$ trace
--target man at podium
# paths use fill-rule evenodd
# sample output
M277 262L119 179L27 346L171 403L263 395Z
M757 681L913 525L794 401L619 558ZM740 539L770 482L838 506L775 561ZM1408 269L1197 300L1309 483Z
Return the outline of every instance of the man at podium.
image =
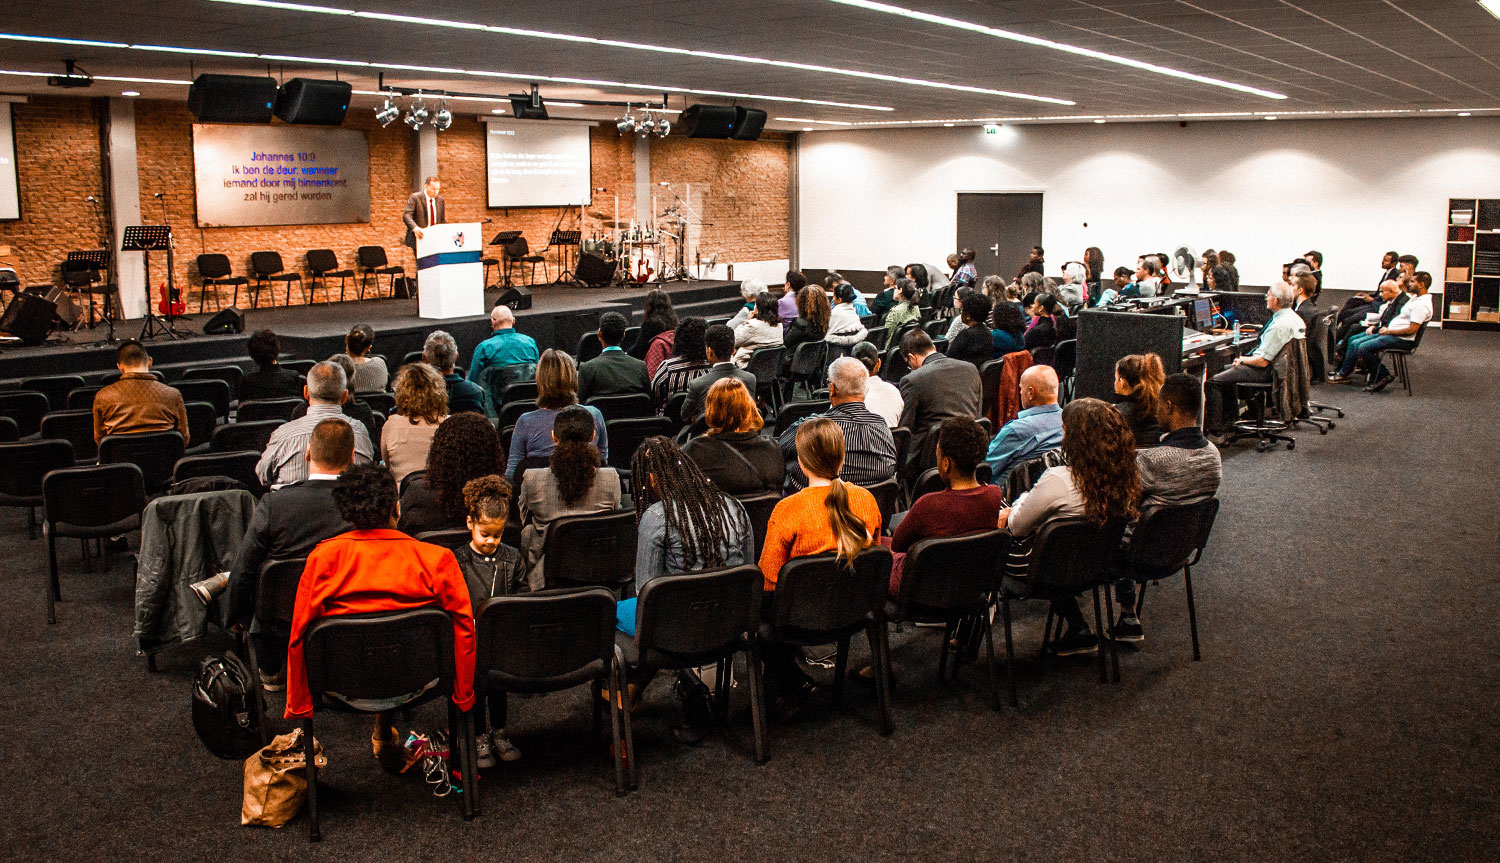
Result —
M423 190L409 196L403 216L407 228L404 243L415 252L417 238L422 236L423 230L435 224L445 223L445 201L440 195L441 184L438 176L429 176L425 178Z

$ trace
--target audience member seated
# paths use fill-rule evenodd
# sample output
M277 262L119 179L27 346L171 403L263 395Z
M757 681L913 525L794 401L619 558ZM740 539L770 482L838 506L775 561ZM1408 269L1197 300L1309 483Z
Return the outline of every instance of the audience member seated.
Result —
M512 489L503 477L491 474L470 481L462 488L471 540L453 552L465 581L473 613L478 618L480 607L488 598L524 592L527 588L520 551L501 542L510 512ZM488 768L496 766L497 759L512 763L520 759L521 753L508 738L505 729L508 716L505 692L492 692L476 705L475 726L477 767Z
M96 442L108 435L116 435L177 430L188 444L189 433L184 399L179 391L158 381L151 373L152 360L144 347L138 341L128 340L116 350L116 365L121 374L121 378L97 392L93 405L93 431Z
M1271 287L1267 294L1266 305L1272 312L1271 319L1262 330L1258 347L1249 355L1236 357L1232 366L1211 378L1213 386L1207 393L1206 424L1211 432L1222 434L1230 428L1238 417L1239 409L1236 387L1238 383L1266 383L1272 380L1272 365L1278 354L1289 342L1306 338L1306 328L1302 320L1291 308L1294 293L1290 285L1283 281Z
M627 354L620 346L627 326L627 319L619 312L607 312L602 315L596 335L602 347L601 354L581 364L578 370L578 399L585 402L596 396L620 395L637 393L649 395L651 390L646 363Z
M840 478L844 482L867 486L893 477L896 473L896 449L891 428L881 416L867 409L864 403L869 375L861 362L851 357L840 357L829 366L830 409L826 413L807 418L787 429L780 437L780 449L787 462L787 488L794 492L808 487L809 479L798 462L798 427L815 418L831 421L842 433L845 440Z
M718 380L708 391L706 411L707 433L689 440L681 449L715 485L726 494L743 495L782 491L786 470L782 454L776 442L760 434L764 423L748 388L737 377Z
M422 360L433 367L442 375L446 385L448 413L453 414L467 411L484 414L483 391L480 386L467 380L455 371L459 353L455 340L447 331L437 330L429 334L424 343Z
M768 291L765 283L754 279L746 279L740 283L739 288L744 304L726 323L732 330L750 318L754 311L755 305L755 299L760 293Z
M756 309L749 320L743 323L734 331L735 341L735 351L733 360L738 367L744 368L748 365L751 354L757 349L767 347L778 347L783 345L783 330L776 301L770 294L760 294L756 300Z
M237 397L239 401L293 398L301 398L304 377L291 370L282 368L278 365L280 350L279 341L275 333L269 330L261 330L252 334L247 341L247 352L257 366L257 370L243 375L238 386Z
M910 324L920 323L921 315L918 300L918 288L913 280L904 277L896 281L895 298L897 302L885 315L884 324L887 334L887 345L894 343L902 328Z
M952 294L952 312L949 327L943 337L950 342L967 326L962 316L962 303L964 298L976 292L971 288L958 288Z
M1219 259L1221 267L1225 270L1228 277L1226 282L1218 289L1233 292L1238 292L1240 283L1238 271L1236 265L1236 256L1231 252L1224 250L1219 250Z
M886 272L883 278L883 287L870 302L871 311L882 318L892 309L899 300L899 280L905 277L903 269L899 266L893 266L886 267Z
M1139 260L1134 281L1120 291L1120 298L1143 298L1156 296L1161 285L1161 267L1152 256L1144 256Z
M646 362L649 375L655 376L657 367L673 352L675 331L679 324L670 296L664 291L658 288L648 291L644 302L642 323L635 346L630 350L631 355Z
M827 297L821 287L810 285L801 289L796 296L797 317L784 326L782 341L784 348L782 368L784 374L789 373L795 351L802 343L823 341L830 325L831 312Z
M524 460L545 458L551 455L556 444L551 430L556 417L561 410L577 404L577 371L572 356L556 348L544 351L538 364L536 381L538 389L537 409L522 414L516 423L511 439L505 475L517 482L516 469ZM604 417L597 407L582 406L594 420L597 444L604 457L608 459L608 441Z
M986 458L991 468L992 482L1004 489L1009 472L1023 462L1059 446L1063 435L1061 408L1057 403L1059 382L1055 370L1046 365L1033 365L1024 370L1019 380L1021 409L1016 418L1007 422L989 444Z
M882 516L874 496L864 488L842 481L844 436L838 425L828 418L816 418L800 424L796 432L796 450L800 473L808 478L808 487L780 501L771 514L759 563L764 580L763 611L770 611L780 570L789 559L836 551L840 560L847 563L878 540L882 527ZM768 698L775 715L785 720L797 714L806 698L817 690L809 676L797 665L795 648L775 643L762 647Z
M1113 274L1113 283L1105 287L1103 291L1099 296L1096 305L1105 306L1114 302L1123 297L1125 291L1131 286L1132 273L1127 267L1117 267Z
M1433 318L1433 303L1430 295L1431 277L1427 272L1418 272L1409 283L1410 297L1388 324L1368 327L1365 334L1351 337L1342 365L1336 374L1329 378L1329 382L1344 383L1349 381L1356 368L1362 366L1369 374L1369 381L1364 390L1375 393L1383 389L1394 377L1381 360L1381 352L1388 349L1413 345L1420 330Z
M652 378L652 393L659 412L663 410L667 401L678 392L685 392L689 384L700 375L707 373L711 366L707 358L706 343L707 321L701 317L688 317L676 328L672 346L673 356L660 363Z
M367 427L345 415L341 407L348 397L347 380L343 369L335 362L325 361L315 365L307 374L304 395L309 405L303 415L276 428L256 466L257 475L263 485L272 490L304 480L308 477L307 446L314 429L323 419L336 419L350 424L354 435L354 463L368 463L374 461L376 455Z
M410 363L401 367L397 374L394 389L395 410L382 427L380 449L381 458L399 483L409 474L424 469L435 431L447 415L447 390L443 377L433 368L423 363Z
M1154 353L1128 355L1120 359L1115 366L1114 391L1122 399L1114 404L1130 427L1138 448L1156 446L1164 432L1158 419L1157 412L1159 393L1166 375L1161 357Z
M492 335L477 345L473 352L468 372L468 381L483 385L483 374L488 368L512 366L523 367L537 363L539 354L535 339L515 331L515 314L507 305L496 305L492 310L490 316ZM516 379L525 379L530 375L521 375Z
M385 392L388 386L390 373L383 358L370 356L374 341L374 329L367 324L360 323L353 326L345 338L346 346L345 354L354 362L355 371L351 379L351 390L356 394Z
M504 463L499 447L499 437L492 423L481 414L465 412L451 415L436 428L429 450L425 470L409 476L401 493L399 529L412 536L428 531L458 529L465 527L466 512L462 490L468 482L483 476L501 473Z
M346 386L347 395L341 406L341 412L347 417L361 423L372 441L376 438L375 422L372 409L365 403L356 399L351 387ZM336 365L343 370L346 381L351 381L355 368L353 362L347 355L341 353L330 356L327 361ZM305 416L309 406L305 400L291 411L291 419L296 420Z
M550 454L547 467L528 469L520 479L519 505L522 522L522 551L531 589L538 590L544 586L543 553L547 526L559 517L611 511L619 507L621 499L621 481L614 468L599 466L604 462L600 452L593 444L597 429L593 415L577 405L558 411L551 430L554 448Z
M1410 299L1410 295L1403 290L1399 280L1387 280L1380 285L1375 303L1365 307L1369 310L1358 318L1339 324L1339 331L1334 354L1330 359L1332 363L1341 363L1347 355L1350 342L1355 335L1367 335L1368 326L1374 325L1378 328L1388 326Z
M1049 293L1040 293L1027 297L1028 312L1032 317L1031 323L1024 336L1025 348L1031 350L1047 347L1054 347L1058 342L1072 337L1071 321L1065 315L1056 296Z
M1032 539L1044 524L1058 518L1081 517L1099 526L1137 518L1140 487L1133 438L1122 416L1104 401L1087 398L1073 401L1062 411L1063 435L1062 448L1068 464L1047 469L1032 488L999 514L996 524L1014 537L1008 570L1011 575L1025 578ZM1066 656L1096 652L1097 638L1085 620L1075 597L1066 597L1053 602L1054 611L1067 623L1067 631L1052 643L1056 656Z
M850 299L848 301L855 315L861 317L872 314L862 294L840 274L835 272L831 272L825 277L824 286L827 292L832 295L834 303L840 302L839 298L844 292L839 289L845 286L849 288Z
M1369 314L1379 314L1383 305L1390 300L1384 296L1384 283L1388 281L1395 282L1399 288L1413 277L1419 262L1415 256L1387 252L1382 260L1382 267L1385 271L1374 295L1364 292L1357 293L1344 303L1337 317L1339 329L1337 336L1340 343L1353 331L1357 333Z
M975 290L961 300L962 309L959 318L964 327L951 340L946 353L949 358L970 362L978 369L995 356L994 334L987 324L991 308L990 299Z
M254 619L255 603L260 568L268 561L305 558L320 542L350 529L334 502L332 493L339 475L353 462L354 436L348 422L332 419L318 422L308 440L305 457L308 464L308 478L264 495L257 503L227 579L227 624L240 629L249 625L266 689L277 691L283 689L287 632L266 632Z
M736 366L732 360L734 355L734 332L726 325L713 325L708 328L705 337L705 349L710 368L702 374L694 378L687 386L687 397L681 409L681 419L690 424L703 417L708 390L714 385L723 380L732 378L741 381L749 392L756 392L757 380L754 375Z
M778 318L775 322L768 318L764 318L768 323L777 322L787 326L798 317L798 309L797 302L799 293L807 286L806 276L798 270L788 270L783 287L783 291L778 300Z
M1002 357L1009 353L1026 350L1025 339L1026 318L1019 305L1007 300L1001 300L994 303L990 315L992 326L990 333L994 357Z
M1156 506L1183 506L1208 500L1216 494L1222 475L1220 452L1203 434L1197 423L1203 400L1201 383L1192 375L1177 373L1167 377L1161 389L1158 413L1167 432L1158 446L1139 450L1136 458L1142 493L1141 509ZM1136 590L1134 581L1123 580L1116 583L1116 600L1123 609L1113 631L1116 639L1131 642L1144 641L1143 629L1135 614Z
M1042 247L1038 246L1034 246L1031 250L1027 261L1020 270L1017 276L1018 280L1023 278L1030 273L1034 273L1040 275L1044 274L1044 252Z
M868 409L883 418L889 427L894 428L899 425L903 407L903 401L900 390L879 375L883 361L879 350L871 342L861 341L852 348L851 355L865 366L867 373L865 404Z
M667 437L648 437L633 455L631 475L640 478L633 491L638 527L635 579L637 591L655 577L755 563L755 536L748 516L742 505L706 476L696 462Z
M913 480L922 470L935 465L931 443L928 438L944 420L954 417L978 418L982 410L980 374L974 365L936 352L929 336L919 328L907 332L901 340L900 348L911 371L900 380L903 407L900 425L912 430L912 437L907 465L901 467Z
M825 338L827 342L834 345L851 346L864 340L869 333L861 320L858 308L859 294L848 282L841 282L833 288L835 303L831 309L829 322Z
M395 530L398 506L396 481L384 467L356 464L341 475L332 492L339 513L354 529L324 541L310 552L297 594L292 630L288 647L286 719L299 719L313 715L313 704L304 661L304 637L313 623L325 617L402 611L438 606L453 619L455 677L452 698L459 711L468 711L475 701L472 687L475 658L474 623L468 590L453 553L445 548L417 541ZM361 709L378 710L371 743L376 759L391 773L406 767L405 754L394 726L392 713L420 692L375 703L357 703Z

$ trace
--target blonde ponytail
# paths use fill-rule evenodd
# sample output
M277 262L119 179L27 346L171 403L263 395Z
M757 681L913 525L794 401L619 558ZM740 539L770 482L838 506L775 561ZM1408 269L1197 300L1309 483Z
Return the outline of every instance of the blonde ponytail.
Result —
M851 508L846 484L836 477L831 480L825 500L830 526L837 541L838 559L844 563L852 562L853 558L871 544L872 540L863 521Z

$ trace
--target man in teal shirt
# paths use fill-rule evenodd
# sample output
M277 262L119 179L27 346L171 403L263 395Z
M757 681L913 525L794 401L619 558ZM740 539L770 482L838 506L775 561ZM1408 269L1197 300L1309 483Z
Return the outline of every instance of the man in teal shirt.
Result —
M476 346L469 366L468 379L472 382L481 383L484 370L488 367L538 363L539 353L535 339L515 331L515 315L508 306L498 305L491 311L492 336Z
M1005 424L990 444L986 458L992 469L992 483L1004 487L1010 471L1024 461L1061 445L1062 437L1061 407L1057 403L1059 382L1055 370L1048 365L1034 365L1024 370L1019 381L1022 409L1015 419Z

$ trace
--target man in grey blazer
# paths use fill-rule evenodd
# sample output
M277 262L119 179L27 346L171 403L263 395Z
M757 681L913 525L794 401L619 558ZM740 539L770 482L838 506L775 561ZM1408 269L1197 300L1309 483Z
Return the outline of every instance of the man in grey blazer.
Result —
M430 176L425 179L423 190L410 195L404 209L403 220L407 229L403 243L415 252L417 238L421 236L423 230L434 224L441 224L445 222L445 201L440 195L441 182L437 176Z
M712 366L707 372L693 380L688 386L686 399L683 405L681 418L689 423L694 422L705 413L708 390L720 380L733 377L742 381L754 400L758 382L754 375L737 367L732 361L735 337L734 332L725 325L719 324L708 328L705 337L705 345L708 359Z
M900 348L911 370L900 382L899 387L904 402L900 425L911 429L912 437L906 464L902 468L907 478L914 478L927 468L935 466L935 431L944 420L955 417L975 419L981 416L981 380L979 372L972 363L947 357L935 350L933 342L926 332L919 328L907 332L901 339Z

